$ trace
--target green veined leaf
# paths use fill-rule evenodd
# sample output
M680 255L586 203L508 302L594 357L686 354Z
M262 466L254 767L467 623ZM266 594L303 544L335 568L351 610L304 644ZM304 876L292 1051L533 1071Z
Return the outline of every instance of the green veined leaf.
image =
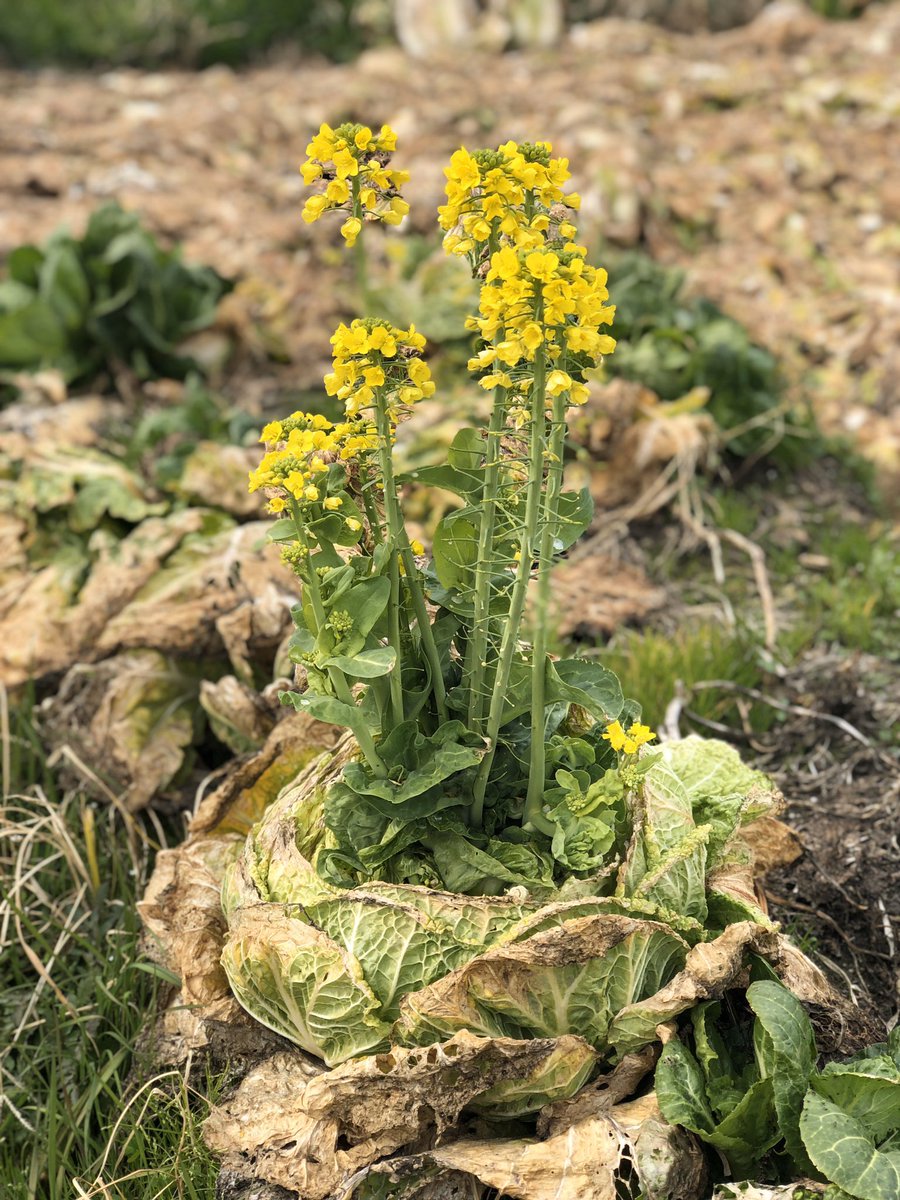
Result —
M761 1073L772 1079L773 1096L779 1126L787 1148L799 1173L808 1173L810 1165L799 1132L799 1123L803 1100L817 1057L815 1038L811 1022L799 1000L783 985L770 981L757 981L747 991L747 1000L756 1015L754 1030L754 1045Z
M900 1194L900 1150L880 1150L869 1130L861 1121L845 1112L837 1104L811 1089L805 1099L800 1120L800 1134L810 1158L817 1169L831 1182L836 1184L858 1200L895 1200Z

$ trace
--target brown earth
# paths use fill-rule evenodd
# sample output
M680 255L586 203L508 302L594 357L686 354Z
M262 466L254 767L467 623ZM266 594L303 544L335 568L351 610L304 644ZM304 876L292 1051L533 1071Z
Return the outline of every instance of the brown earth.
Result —
M0 71L0 257L24 240L40 240L62 222L79 232L92 208L112 196L142 213L157 232L185 242L186 254L244 279L222 316L250 341L229 387L247 397L272 390L317 388L327 363L328 334L349 297L328 237L298 221L303 188L296 169L310 132L323 120L390 121L400 132L400 164L412 168L413 227L430 230L442 192L442 166L456 145L546 138L572 160L576 184L583 197L583 231L687 267L691 286L714 298L786 361L793 381L809 388L825 428L850 434L887 473L900 461L900 337L900 140L897 136L900 5L874 4L858 22L826 22L798 3L769 5L751 25L724 33L677 34L638 22L609 19L577 26L559 51L487 56L476 51L444 61L410 61L395 47L374 48L349 67L285 61L236 73L220 67L196 74L121 71L92 75ZM286 361L276 368L267 355L273 350Z

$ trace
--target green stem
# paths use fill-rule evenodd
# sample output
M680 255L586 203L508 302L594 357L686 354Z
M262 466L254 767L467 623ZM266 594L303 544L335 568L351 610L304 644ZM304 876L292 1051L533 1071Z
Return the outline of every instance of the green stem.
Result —
M558 523L558 508L563 476L563 456L565 440L565 399L561 396L554 397L548 452L549 459L539 553L534 613L534 628L532 660L531 727L529 780L523 823L551 835L555 827L542 813L545 767L544 719L545 715L545 687L551 570L553 563L553 546Z
M383 397L379 393L374 404L378 437L378 452L384 491L384 506L391 557L389 567L390 595L388 610L388 636L390 645L394 648L396 657L395 665L389 676L391 700L395 723L402 723L404 716L402 681L402 649L400 637L400 586L399 563L397 553L400 541L399 516L393 479L390 425L384 406Z
M502 639L485 735L489 743L488 750L479 767L474 786L473 802L470 808L470 822L476 829L482 825L485 793L496 750L511 669L515 656L531 571L531 567L539 526L544 468L546 364L543 347L535 355L532 394L530 436L531 440L525 516L519 544L519 562L511 596L509 615ZM537 315L540 321L541 306L539 301Z
M468 722L470 728L480 733L484 714L484 691L489 639L491 580L493 572L493 546L500 475L501 440L505 416L505 388L497 387L494 392L493 408L486 443L486 466L481 501L481 518L474 586L474 610L472 631L466 657L466 675L465 684L469 697Z
M438 717L441 722L447 721L446 695L440 659L430 622L424 597L417 578L416 567L398 500L391 453L390 423L385 408L385 398L379 394L376 399L375 408L379 439L379 450L384 488L384 504L390 542L398 552L404 566L406 583L410 594L424 652L432 673L432 684ZM399 622L399 585L396 605L393 596L393 579L392 575L392 619L395 612ZM399 667L399 651L395 670L402 704L402 692ZM396 555L392 560L392 572L400 569Z
M307 585L318 630L324 629L327 619L316 569L311 558L307 558ZM375 774L382 777L387 773L385 766L379 755L371 734L363 723L355 732L361 750ZM338 701L356 708L356 703L345 677L337 668L329 667L326 672ZM295 500L292 504L293 519L300 540L308 547L308 541Z
M372 494L373 483L370 479L367 468L361 465L360 470L360 485L363 502L374 544L381 544L384 540L384 535L376 504Z

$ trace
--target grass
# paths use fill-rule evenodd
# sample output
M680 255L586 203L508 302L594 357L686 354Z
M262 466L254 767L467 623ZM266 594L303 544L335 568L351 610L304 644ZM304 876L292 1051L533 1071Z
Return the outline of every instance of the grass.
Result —
M0 810L0 1179L3 1200L69 1200L73 1197L112 1200L162 1200L167 1197L204 1200L213 1194L216 1168L199 1137L206 1104L177 1070L151 1076L136 1049L167 973L140 957L136 901L143 889L162 830L154 831L119 813L114 806L97 807L76 794L58 795L26 706L4 720L3 765L5 799Z
M667 707L682 686L688 692L696 684L718 679L749 687L758 687L765 673L760 660L759 647L754 637L745 631L734 631L713 623L683 625L673 633L628 630L616 635L602 655L602 662L619 676L626 695L640 699L643 711L642 719L656 729L663 722ZM705 721L737 728L740 724L740 715L735 708L735 695L704 688L692 697L688 706L691 713ZM771 709L754 707L751 722L755 730L764 730L771 722Z

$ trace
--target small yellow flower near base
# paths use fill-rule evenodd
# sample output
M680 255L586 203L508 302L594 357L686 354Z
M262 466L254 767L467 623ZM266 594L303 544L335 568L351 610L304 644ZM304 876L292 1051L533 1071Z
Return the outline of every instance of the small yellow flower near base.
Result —
M355 518L346 518L345 523L346 527L353 532L358 532L361 528L361 522Z
M425 551L423 543L417 539L413 539L410 543L410 548L413 554L417 556L424 555Z
M324 498L323 507L329 511L336 511L342 506L343 502L341 497L332 496Z
M655 739L657 735L647 726L636 722L631 725L627 731L622 728L621 723L617 720L608 725L603 735L603 739L608 741L616 752L623 751L628 755L636 753L639 747Z

